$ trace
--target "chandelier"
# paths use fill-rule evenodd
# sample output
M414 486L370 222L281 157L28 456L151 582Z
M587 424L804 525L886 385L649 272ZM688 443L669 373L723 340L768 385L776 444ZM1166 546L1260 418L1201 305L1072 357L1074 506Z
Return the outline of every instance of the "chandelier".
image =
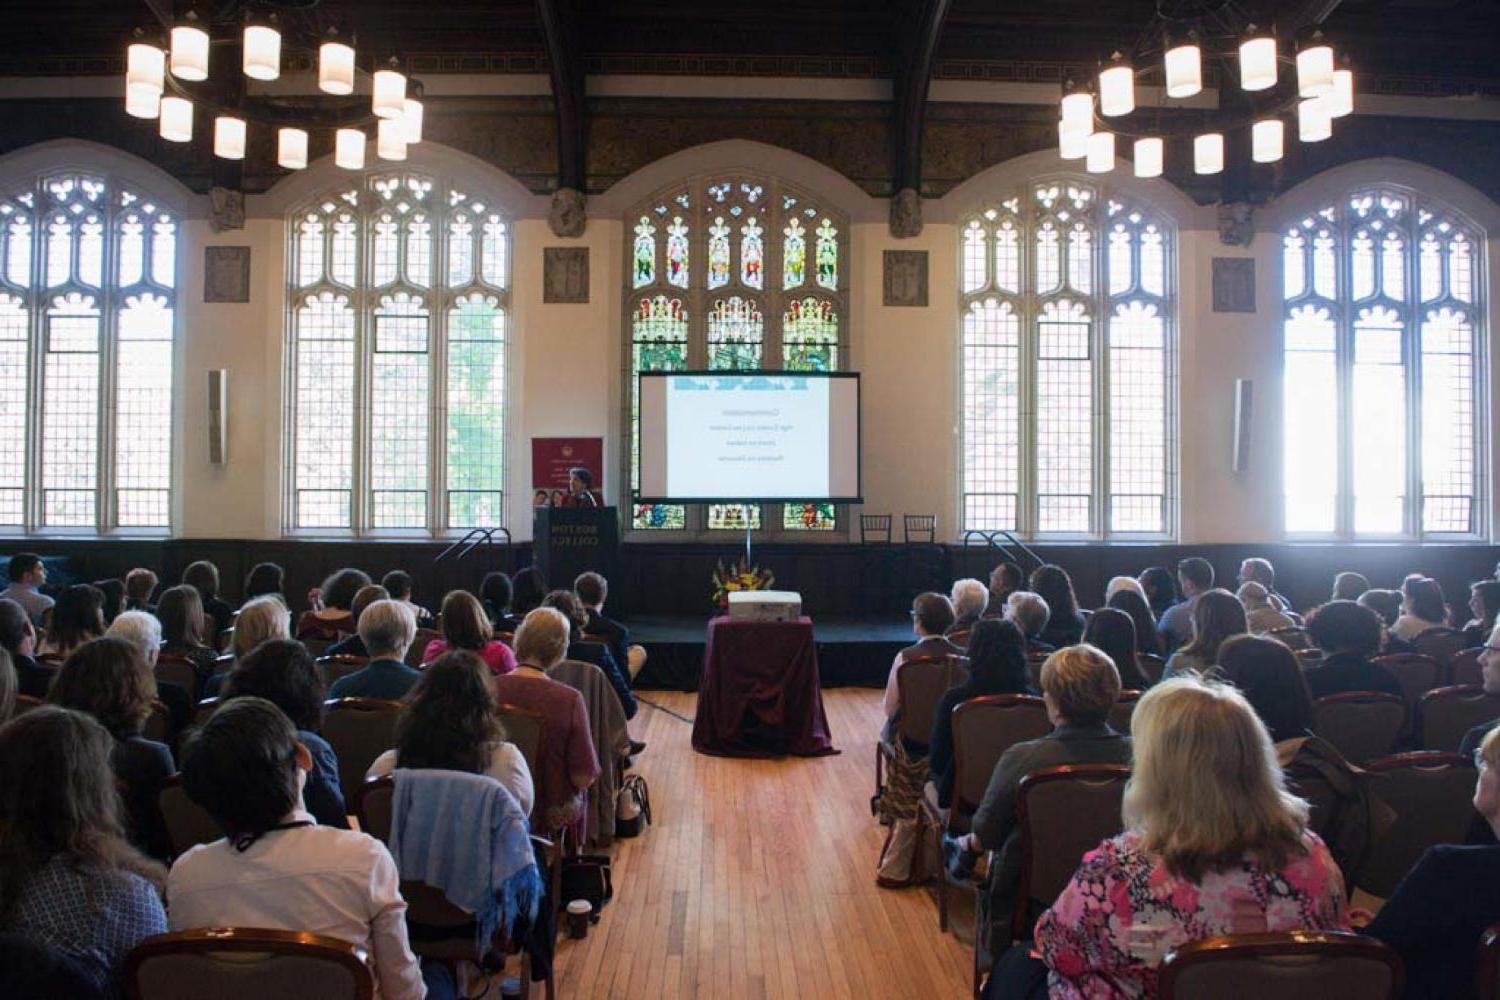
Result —
M1226 134L1248 131L1252 161L1271 164L1283 158L1287 127L1295 126L1297 139L1308 144L1330 138L1333 120L1353 112L1353 73L1315 26L1289 39L1255 25L1234 0L1157 0L1155 15L1130 52L1117 51L1101 65L1096 78L1082 87L1069 80L1062 98L1058 133L1061 158L1084 161L1087 172L1107 173L1114 169L1118 140L1131 140L1135 177L1159 177L1164 171L1168 139L1191 139L1193 171L1209 176L1224 170ZM1218 108L1182 104L1203 92L1205 62L1219 70ZM1157 89L1163 98L1147 108L1137 101L1138 86Z
M422 141L423 109L421 86L402 72L400 60L393 56L362 71L353 38L332 27L320 29L307 13L308 0L233 4L210 24L190 7L161 33L138 29L127 48L125 112L135 117L158 122L158 134L168 142L187 143L193 139L196 118L211 118L214 155L229 160L243 160L251 128L275 132L278 165L293 170L307 167L310 130L332 130L336 165L351 170L364 169L367 129L374 125L378 158L395 161L405 160L408 146ZM316 67L319 95L278 95L262 85L281 77L284 57ZM361 75L368 76L368 99L355 91Z

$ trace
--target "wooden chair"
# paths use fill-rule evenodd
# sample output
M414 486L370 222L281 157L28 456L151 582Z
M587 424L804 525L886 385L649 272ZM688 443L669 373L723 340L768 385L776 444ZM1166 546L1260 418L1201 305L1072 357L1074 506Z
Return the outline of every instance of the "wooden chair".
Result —
M915 515L906 513L903 517L903 540L907 543L935 544L936 515L928 514Z
M191 724L196 727L202 726L214 713L218 708L221 702L219 697L201 699L195 706L193 719Z
M515 634L513 631L495 632L494 637L509 647L514 648Z
M1312 641L1306 629L1299 626L1286 626L1270 630L1267 635L1281 641L1291 649L1295 651L1309 649L1312 645Z
M157 797L157 808L173 859L177 858L196 845L210 843L224 837L224 832L208 812L189 798L182 786L182 774L173 774L163 782Z
M395 701L361 698L345 698L325 701L325 715L321 734L333 748L338 761L341 788L360 789L370 766L379 755L395 746L394 729L400 703Z
M254 997L258 1000L286 1000L311 996L323 1000L372 1000L376 984L366 951L353 944L327 936L297 931L219 927L177 932L147 938L126 956L122 977L129 1000L202 1000L206 997Z
M1404 977L1401 960L1394 950L1376 939L1342 931L1297 931L1289 932L1219 936L1188 943L1169 952L1159 969L1158 1000L1247 1000L1274 997L1278 1000L1394 1000L1401 995Z
M24 712L28 711L41 707L45 702L41 699L33 696L22 694L17 694L15 700L14 714L18 716Z
M442 633L431 629L418 628L412 645L408 649L404 661L406 665L415 669L424 665L424 655L427 645L435 640L443 639Z
M334 682L367 666L370 658L350 655L323 656L315 661L315 665L326 687L330 687Z
M1484 647L1474 647L1460 651L1450 660L1447 681L1451 686L1466 686L1483 687L1483 674L1479 659Z
M1417 706L1415 730L1420 749L1453 753L1458 751L1463 738L1471 728L1491 722L1500 717L1500 695L1485 694L1482 687L1452 686L1427 692Z
M860 544L889 544L892 540L892 524L893 518L891 514L860 514Z
M1143 692L1131 689L1126 689L1121 691L1117 701L1108 714L1108 725L1117 732L1128 735L1131 731L1131 727L1134 710Z
M1477 774L1472 761L1455 754L1422 751L1394 755L1369 761L1364 767L1372 774L1371 790L1398 813L1394 825L1372 846L1371 854L1357 876L1358 886L1375 895L1387 898L1428 847L1438 844L1463 844L1474 817L1472 798Z
M967 649L969 642L972 630L971 628L964 628L947 633L944 637L957 646Z
M1419 633L1411 642L1412 649L1417 653L1431 657L1444 668L1445 674L1456 656L1466 648L1467 644L1463 631L1443 626L1436 626Z
M545 787L542 765L548 746L548 734L545 716L537 710L511 703L499 703L496 708L508 741L520 750L533 778L535 806L533 813L533 824L543 823L540 814L544 803L561 799L556 790ZM549 829L541 832L562 846L566 839L566 829ZM601 759L601 766L610 766L608 762Z
M1324 657L1323 651L1315 646L1301 649L1293 650L1302 669L1314 668L1320 664Z
M936 858L942 856L941 840L944 832L953 837L969 832L973 816L981 801L997 762L1005 751L1016 744L1044 736L1051 728L1044 702L1039 697L1015 694L982 696L965 701L953 708L952 723L955 778L951 805L946 811L939 807L935 797L925 793L936 790L930 783L924 791L923 806L933 831ZM937 882L937 902L940 931L947 931L947 877L940 871Z
M1417 653L1397 653L1374 657L1369 662L1383 666L1391 672L1400 682L1409 712L1414 711L1423 694L1441 685L1444 670L1439 661L1430 656Z
M151 711L142 729L142 734L145 738L159 742L170 744L172 737L172 722L169 709L162 701L153 699Z
M1407 707L1402 698L1396 695L1382 692L1357 691L1338 693L1315 701L1313 731L1330 743L1348 760L1357 763L1391 753L1406 723Z
M1137 653L1137 665L1145 676L1154 684L1160 680L1165 669L1165 659L1158 654L1144 653Z
M325 655L327 649L340 640L342 636L327 637L317 636L312 636L300 640L311 655L316 659Z
M968 675L967 660L956 656L929 656L913 657L902 661L897 667L896 679L900 702L899 730L895 737L925 745L930 739L938 701L948 689L965 681ZM876 791L871 800L872 813L877 811L878 801L883 792L884 761L894 759L894 745L881 738L876 745Z
M1480 1000L1500 1000L1500 924L1494 924L1485 930L1478 945L1476 957L1476 977L1477 995Z
M235 628L231 627L218 632L215 638L215 647L216 651L221 653L230 649L233 642Z
M184 656L168 654L159 654L154 670L156 681L177 685L186 691L190 700L195 701L200 697L197 678L197 668L193 661Z

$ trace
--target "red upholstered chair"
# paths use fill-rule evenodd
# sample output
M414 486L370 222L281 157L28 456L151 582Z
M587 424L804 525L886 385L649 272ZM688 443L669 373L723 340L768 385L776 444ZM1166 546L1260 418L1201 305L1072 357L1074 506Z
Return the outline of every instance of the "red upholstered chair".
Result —
M367 953L356 945L338 939L305 932L243 928L209 928L158 935L145 940L126 956L122 978L130 1000L201 1000L205 997L243 997L270 998L315 997L319 1000L372 1000L376 984Z
M948 689L965 681L968 675L967 660L956 656L916 656L902 661L898 666L896 679L900 702L900 726L897 737L925 745L930 738L938 702ZM876 789L871 801L872 814L877 811L879 798L883 793L884 763L894 757L894 748L883 739L876 743Z
M1450 667L1453 660L1467 645L1463 631L1443 626L1437 626L1423 631L1410 642L1415 652L1431 657L1446 669Z
M1432 657L1417 653L1397 653L1372 658L1370 662L1383 666L1391 672L1400 683L1409 713L1414 711L1422 696L1427 692L1441 685L1444 673L1442 665Z
M1357 691L1334 694L1317 700L1314 706L1313 732L1330 743L1348 760L1355 763L1391 753L1405 725L1407 714L1406 704L1401 697L1390 693Z
M1143 654L1137 653L1137 664L1146 676L1153 684L1160 680L1165 668L1165 659L1159 655L1147 653Z
M1415 728L1419 746L1425 750L1457 752L1464 737L1470 729L1500 718L1500 695L1486 694L1481 687L1454 687L1441 688L1427 692L1418 704Z
M1483 687L1483 674L1479 659L1484 647L1474 647L1460 651L1450 660L1448 682L1453 686L1466 686Z
M326 687L345 676L356 672L367 666L370 658L350 655L337 655L335 656L324 656L316 660L315 665Z
M1463 844L1474 817L1472 798L1477 774L1472 761L1455 754L1422 751L1369 760L1364 766L1372 775L1371 790L1398 814L1395 823L1374 845L1357 878L1358 887L1386 899L1427 848L1439 844Z
M443 639L442 633L431 629L420 628L416 630L414 641L407 651L404 661L408 667L419 668L424 664L424 656L427 645L433 641Z
M1381 941L1352 933L1333 931L1298 931L1283 933L1228 935L1188 943L1168 953L1160 968L1158 1000L1248 1000L1273 997L1277 1000L1393 1000L1400 996L1403 983L1402 963L1395 951Z
M159 654L154 670L157 682L164 682L177 685L186 691L190 700L196 701L199 695L196 668L194 662L184 656L168 654Z
M189 799L182 785L181 774L174 774L164 781L157 795L157 807L173 858L178 857L194 846L210 843L223 837L224 833L208 812Z
M1293 650L1305 650L1312 646L1311 638L1305 628L1295 626L1288 626L1270 630L1266 635L1279 640Z
M361 698L344 698L326 701L322 735L331 745L337 757L341 789L359 789L363 784L366 772L380 754L395 746L394 727L401 705L397 701Z
M170 712L165 704L159 700L153 700L151 711L142 730L142 734L145 738L164 743L170 743L172 726Z
M1117 732L1124 734L1130 734L1134 709L1143 693L1138 690L1126 689L1121 691L1116 703L1111 709L1108 716L1108 725Z

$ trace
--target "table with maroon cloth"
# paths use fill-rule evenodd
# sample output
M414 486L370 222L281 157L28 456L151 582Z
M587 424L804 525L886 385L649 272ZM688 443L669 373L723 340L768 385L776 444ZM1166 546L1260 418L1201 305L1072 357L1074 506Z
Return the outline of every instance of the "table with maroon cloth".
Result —
M695 751L720 756L766 757L787 755L812 756L835 754L822 701L812 620L805 616L789 622L732 621L725 615L709 621L703 673L692 740Z

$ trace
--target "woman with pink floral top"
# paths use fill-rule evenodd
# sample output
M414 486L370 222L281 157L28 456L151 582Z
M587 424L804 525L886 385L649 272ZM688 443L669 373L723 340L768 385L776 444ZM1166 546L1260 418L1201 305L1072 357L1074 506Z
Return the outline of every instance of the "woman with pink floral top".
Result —
M1242 695L1231 687L1188 677L1160 683L1140 700L1133 718L1134 770L1123 799L1125 831L1087 854L1072 880L1036 926L1034 952L1045 966L1047 985L1040 993L1042 967L1018 947L999 964L986 996L1048 995L1055 1000L1095 1000L1156 997L1159 965L1169 951L1186 943L1218 935L1285 931L1347 929L1346 901L1340 871L1322 841L1307 827L1308 805L1286 791L1270 736Z

